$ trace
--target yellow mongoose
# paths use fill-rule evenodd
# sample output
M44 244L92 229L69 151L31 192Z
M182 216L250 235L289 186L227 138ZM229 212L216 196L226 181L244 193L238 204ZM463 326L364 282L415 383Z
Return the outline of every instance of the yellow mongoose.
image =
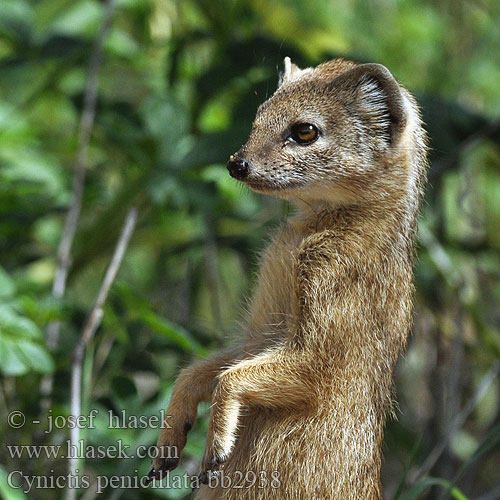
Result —
M391 408L392 373L399 354L405 346L411 323L413 286L412 277L416 224L426 172L426 140L415 102L384 66L336 59L302 71L286 57L284 74L276 93L259 107L248 142L228 161L229 174L257 191L289 199L297 205L297 213L279 230L262 256L257 287L249 308L245 334L240 346L196 363L181 373L174 387L168 409L169 426L161 431L158 448L175 447L180 453L186 442L186 435L196 417L198 402L212 402L206 449L201 466L202 485L197 491L197 499L349 499L364 500L381 499L380 471L384 421ZM178 458L154 459L150 478L177 466Z

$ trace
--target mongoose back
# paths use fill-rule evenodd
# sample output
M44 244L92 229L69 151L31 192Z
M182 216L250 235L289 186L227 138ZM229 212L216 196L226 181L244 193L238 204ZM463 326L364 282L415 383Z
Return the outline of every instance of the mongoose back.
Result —
M300 69L286 57L284 73L275 94L259 107L248 142L228 160L229 174L256 191L292 200L298 210L276 233L261 258L259 278L249 309L243 338L239 344L185 369L176 381L167 411L169 422L158 439L158 450L182 450L201 401L212 402L207 440L200 476L201 484L196 493L196 499L338 499L381 500L380 473L384 423L392 404L392 375L399 353L404 349L411 324L413 287L412 278L416 225L426 173L426 139L415 101L383 65L359 64L341 59L330 60L314 68ZM150 478L177 467L178 458L159 458L154 459Z

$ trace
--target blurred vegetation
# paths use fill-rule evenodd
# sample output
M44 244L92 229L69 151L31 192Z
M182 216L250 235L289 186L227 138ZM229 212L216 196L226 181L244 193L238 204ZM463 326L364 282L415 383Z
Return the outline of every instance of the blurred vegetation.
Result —
M71 198L72 177L90 53L103 20L105 4L96 0L2 0L0 15L0 403L0 497L9 500L26 498L5 484L8 471L21 470L27 475L66 475L67 460L11 458L6 444L63 444L69 435L66 428L45 435L46 423L31 424L40 414L40 378L49 372L55 378L50 415L69 415L71 355L96 294L129 206L139 207L139 222L118 277L106 303L103 322L86 354L82 414L98 408L97 429L84 431L88 445L114 445L119 438L132 447L156 442L157 429L107 429L108 411L130 415L156 415L163 408L179 367L223 344L237 328L242 300L250 292L258 254L269 232L290 209L284 203L249 192L227 176L224 161L246 140L257 105L275 90L284 55L300 65L311 65L336 56L385 64L419 99L430 136L432 166L423 213L416 279L417 288L415 326L409 349L397 372L398 421L387 426L384 472L385 498L463 498L487 500L500 499L500 413L498 367L500 349L500 3L496 0L370 0L265 0L117 0L110 33L105 39L95 123L92 130L81 219L77 228L67 289L62 301L54 299L51 290L57 264L56 253ZM149 459L88 459L79 466L89 477L148 473ZM187 489L106 489L105 499L182 498ZM193 472L203 450L207 410L190 435L181 469ZM49 321L60 320L61 334L56 349L51 353L44 340ZM20 430L7 425L7 413L20 409L28 419ZM33 499L54 499L55 490L39 489L28 494ZM426 471L426 459L440 444L442 451Z

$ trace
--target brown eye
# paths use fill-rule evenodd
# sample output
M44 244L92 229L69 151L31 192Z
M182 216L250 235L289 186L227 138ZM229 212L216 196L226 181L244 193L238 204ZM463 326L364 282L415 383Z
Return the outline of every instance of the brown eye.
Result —
M296 142L300 144L307 144L311 143L316 140L319 134L317 127L311 124L307 123L300 123L293 126L292 125L290 138Z

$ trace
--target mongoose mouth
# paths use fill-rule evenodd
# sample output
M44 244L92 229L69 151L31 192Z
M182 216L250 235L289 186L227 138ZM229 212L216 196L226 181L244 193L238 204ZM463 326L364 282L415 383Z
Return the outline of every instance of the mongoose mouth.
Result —
M230 175L237 180L245 184L254 191L281 196L286 196L286 191L299 187L303 184L295 180L286 180L277 178L271 179L267 177L260 172L252 169L249 162L235 156L231 155L227 164L227 168ZM275 177L274 174L270 176Z
M291 191L301 187L303 185L300 183L295 181L291 182L290 181L284 182L255 179L248 178L241 181L246 185L253 190L260 193L269 194L282 197L289 197Z

